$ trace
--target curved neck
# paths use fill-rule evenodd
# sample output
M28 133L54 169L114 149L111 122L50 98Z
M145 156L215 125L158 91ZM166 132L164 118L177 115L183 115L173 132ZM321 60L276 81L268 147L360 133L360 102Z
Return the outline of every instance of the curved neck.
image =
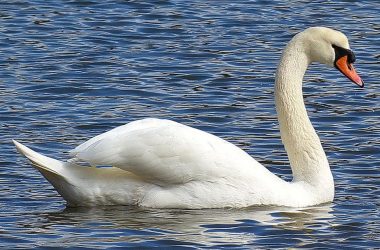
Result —
M303 181L313 185L333 185L333 179L327 159L319 139L310 121L303 101L302 84L303 77L310 62L307 55L304 51L302 44L292 40L288 45L283 53L281 60L276 73L275 94L275 99L282 141L287 152L293 173L293 182Z

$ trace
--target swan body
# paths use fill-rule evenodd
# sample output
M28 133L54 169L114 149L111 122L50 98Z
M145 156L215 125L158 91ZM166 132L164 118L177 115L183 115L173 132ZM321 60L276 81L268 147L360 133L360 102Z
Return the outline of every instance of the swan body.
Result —
M337 31L321 27L312 27L298 34L290 41L284 51L276 73L275 98L282 140L288 154L293 174L293 182L287 182L276 176L241 149L226 141L206 132L168 120L150 118L132 122L99 135L80 145L70 152L72 157L69 161L59 161L40 154L17 142L13 141L20 153L27 157L64 198L69 206L126 205L132 205L156 208L188 208L192 209L230 207L244 207L254 205L275 205L301 207L332 201L334 196L334 182L327 159L317 135L307 115L302 95L302 78L309 64L315 61L334 66L350 79L360 86L364 85L352 66L354 59L345 35ZM88 162L92 167L80 166L79 161ZM105 165L110 167L95 167Z

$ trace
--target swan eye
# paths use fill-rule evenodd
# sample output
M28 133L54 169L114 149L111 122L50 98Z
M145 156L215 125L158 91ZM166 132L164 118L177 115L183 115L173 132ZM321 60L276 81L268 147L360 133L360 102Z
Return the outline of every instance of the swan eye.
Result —
M347 62L350 64L354 63L356 59L355 56L355 55L351 50L343 48L339 46L333 44L332 47L334 48L335 54L335 62L339 59L344 56L347 56Z

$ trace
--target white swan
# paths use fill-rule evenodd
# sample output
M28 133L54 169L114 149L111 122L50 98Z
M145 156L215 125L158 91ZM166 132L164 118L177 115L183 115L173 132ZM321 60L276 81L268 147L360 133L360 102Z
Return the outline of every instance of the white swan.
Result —
M25 155L56 189L67 202L68 206L125 205L133 205L157 208L188 208L192 209L228 207L244 207L252 205L275 205L301 207L332 201L334 196L334 183L328 162L318 137L309 119L304 105L302 91L302 80L309 63L318 62L335 67L362 88L364 83L356 73L352 64L355 59L345 35L337 31L321 27L312 27L298 34L290 41L284 51L276 73L275 98L282 140L288 154L293 174L293 182L287 182L276 176L242 150L232 144L213 135L169 120L147 119L132 122L92 138L72 151L73 159L66 162L59 161L39 154L14 140L14 143L21 154ZM78 159L94 165L113 165L109 168L83 167L74 162Z

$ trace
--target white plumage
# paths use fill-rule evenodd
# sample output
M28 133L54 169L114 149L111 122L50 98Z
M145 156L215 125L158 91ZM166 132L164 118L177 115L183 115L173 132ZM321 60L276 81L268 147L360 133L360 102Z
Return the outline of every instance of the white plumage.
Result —
M151 182L165 186L176 184L183 184L192 181L206 181L212 178L226 178L230 176L239 176L239 171L248 170L252 167L262 166L241 149L228 142L208 133L168 120L148 118L130 123L116 128L108 132L95 137L74 149L71 153L73 157L83 160L93 165L110 165L134 173L143 178L150 179ZM238 162L239 168L233 168Z
M253 205L264 205L305 206L331 201L334 195L334 187L331 172L320 142L307 116L302 97L302 78L308 64L315 58L322 62L330 65L333 51L321 51L325 46L310 50L309 46L324 45L328 46L332 44L348 49L348 39L339 32L325 28L311 28L294 37L285 50L277 72L276 83L276 104L280 123L281 135L290 159L294 180L289 183L279 178L238 147L213 135L172 121L149 118L129 123L97 136L80 145L71 151L72 159L66 162L55 160L37 153L14 140L17 150L31 160L34 165L52 184L67 202L69 206L132 205L161 208L197 208L242 207ZM77 164L78 160L87 162L94 166L104 165L113 166L108 168L84 167ZM314 53L319 53L317 58Z

